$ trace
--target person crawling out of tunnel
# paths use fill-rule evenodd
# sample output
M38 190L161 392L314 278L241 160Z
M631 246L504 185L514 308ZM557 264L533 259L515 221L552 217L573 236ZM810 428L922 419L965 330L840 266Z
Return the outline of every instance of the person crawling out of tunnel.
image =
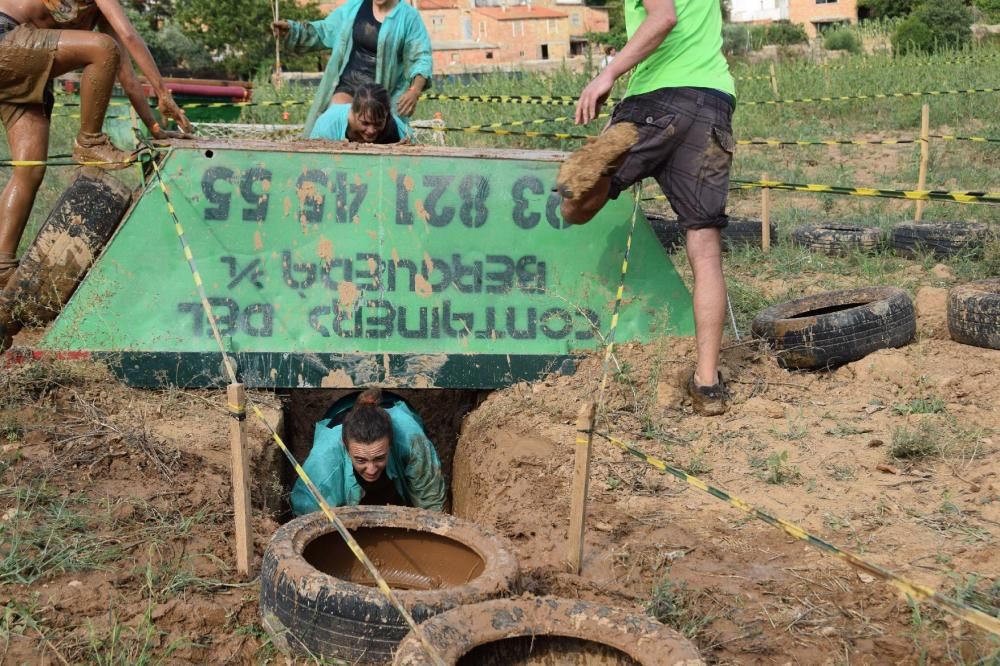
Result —
M412 133L407 123L391 112L391 103L387 90L379 84L371 83L364 83L355 88L352 104L333 104L317 119L309 139L346 140L351 142L385 144L402 143L412 143L413 139Z
M335 402L315 427L313 448L302 467L331 507L359 505L403 505L442 511L446 496L446 484L435 448L425 434L421 419L401 397L375 389L351 394ZM292 489L291 502L295 516L319 510L318 504L300 478Z

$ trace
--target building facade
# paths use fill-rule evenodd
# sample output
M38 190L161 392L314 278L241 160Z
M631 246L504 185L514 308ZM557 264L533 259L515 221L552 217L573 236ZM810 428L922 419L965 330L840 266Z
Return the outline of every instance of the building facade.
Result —
M769 23L774 21L785 20L802 25L810 38L816 37L819 31L828 26L840 24L856 24L858 20L857 0L732 0L730 18L733 23Z
M589 7L581 0L515 0L516 4L494 0L411 0L422 16L432 42L435 75L495 69L513 69L522 64L528 67L587 53L586 33L607 31L609 26L607 11L603 8ZM322 12L329 13L341 4L343 0L319 5Z

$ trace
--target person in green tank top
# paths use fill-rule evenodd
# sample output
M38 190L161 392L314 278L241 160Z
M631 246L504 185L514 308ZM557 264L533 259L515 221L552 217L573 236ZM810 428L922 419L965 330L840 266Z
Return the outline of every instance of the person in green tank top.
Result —
M617 78L632 70L625 97L614 109L603 133L570 156L560 168L556 187L562 197L562 214L567 223L586 224L608 201L644 178L655 177L686 233L686 249L694 277L693 301L696 330L697 363L686 387L696 413L715 416L726 411L727 395L718 367L727 298L721 258L721 229L727 225L726 204L734 143L731 124L735 103L735 85L722 51L722 19L719 0L623 0L628 41L619 53L581 92L575 115L577 125L595 121Z

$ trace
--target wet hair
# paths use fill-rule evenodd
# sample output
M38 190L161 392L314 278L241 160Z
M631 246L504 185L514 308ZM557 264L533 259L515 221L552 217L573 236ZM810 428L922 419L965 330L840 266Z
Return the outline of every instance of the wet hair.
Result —
M382 85L375 83L363 83L354 88L351 109L356 118L365 118L374 123L378 124L388 121L391 108L391 100L387 91Z
M345 447L349 441L363 444L371 444L389 436L391 442L392 428L391 420L387 411L381 407L382 391L376 388L367 390L359 395L353 406L344 419L342 429L342 437Z

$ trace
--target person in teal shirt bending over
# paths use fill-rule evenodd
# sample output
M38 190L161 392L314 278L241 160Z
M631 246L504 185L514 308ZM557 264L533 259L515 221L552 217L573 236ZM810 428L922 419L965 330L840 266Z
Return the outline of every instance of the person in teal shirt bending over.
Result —
M442 511L446 495L446 486L436 451L424 432L422 422L404 401L388 395L384 399L379 389L370 389L362 393L349 396L338 401L316 425L313 447L303 467L329 506L378 505L403 505ZM291 496L293 512L300 516L320 509L318 504L301 480L296 481Z
M348 0L323 20L309 22L277 21L272 24L275 35L284 36L285 47L295 53L305 53L326 48L331 49L331 55L305 123L304 135L309 137L318 118L331 104L351 104L355 88L364 83L379 83L389 91L394 112L405 119L412 115L420 95L432 79L432 48L428 32L416 9L403 0Z
M409 126L390 111L391 105L387 91L381 85L365 83L356 88L354 98L351 104L333 104L318 119L309 137L313 139L344 140L363 143L390 144L402 142L412 143L413 139Z

